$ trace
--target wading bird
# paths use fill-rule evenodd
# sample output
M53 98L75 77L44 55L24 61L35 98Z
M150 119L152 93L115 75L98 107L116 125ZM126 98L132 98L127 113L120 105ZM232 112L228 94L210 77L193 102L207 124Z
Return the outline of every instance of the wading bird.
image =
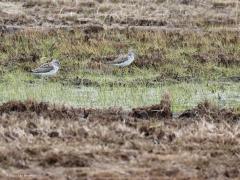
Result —
M104 63L106 64L113 65L111 66L125 67L131 64L135 59L135 53L131 50L127 53L129 54L124 55L120 55L119 57L112 61Z
M60 64L58 60L56 59L54 59L49 63L44 64L37 68L33 70L32 69L32 74L42 76L52 76L56 74L60 68Z

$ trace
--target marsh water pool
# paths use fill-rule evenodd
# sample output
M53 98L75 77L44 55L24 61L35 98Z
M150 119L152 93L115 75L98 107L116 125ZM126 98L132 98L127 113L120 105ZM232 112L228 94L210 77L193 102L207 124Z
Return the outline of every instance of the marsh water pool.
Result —
M172 110L175 112L181 111L192 107L205 100L209 100L222 107L239 107L240 103L240 82L216 82L212 81L206 82L196 82L166 83L156 86L149 87L147 86L115 86L111 87L106 85L106 86L93 87L89 86L65 86L57 82L50 82L46 80L37 79L30 83L27 81L19 78L8 81L2 81L0 85L0 102L2 103L11 100L26 100L28 99L53 103L69 105L80 107L98 108L117 107L121 107L125 109L128 109L136 107L150 105L159 103L163 94L167 92L171 95L172 105Z

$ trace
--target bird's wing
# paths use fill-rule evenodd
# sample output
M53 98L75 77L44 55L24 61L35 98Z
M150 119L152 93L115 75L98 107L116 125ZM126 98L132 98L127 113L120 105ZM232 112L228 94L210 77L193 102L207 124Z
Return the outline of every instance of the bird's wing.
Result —
M128 55L120 55L119 57L112 61L108 62L105 63L109 64L119 64L127 60L128 59Z
M31 71L34 73L45 73L50 71L54 69L54 67L48 63L44 64L37 68Z

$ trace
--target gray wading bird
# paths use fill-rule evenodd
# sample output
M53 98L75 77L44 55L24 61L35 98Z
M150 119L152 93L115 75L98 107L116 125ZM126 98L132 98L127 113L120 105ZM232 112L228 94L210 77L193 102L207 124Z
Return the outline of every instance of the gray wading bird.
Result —
M135 59L135 53L131 50L127 53L129 54L124 55L120 55L119 57L114 60L109 62L105 62L105 64L106 64L119 67L125 67L131 64Z
M33 70L32 69L32 74L42 76L52 76L56 74L60 68L60 64L58 60L56 59L54 59L49 63L44 64L37 68Z

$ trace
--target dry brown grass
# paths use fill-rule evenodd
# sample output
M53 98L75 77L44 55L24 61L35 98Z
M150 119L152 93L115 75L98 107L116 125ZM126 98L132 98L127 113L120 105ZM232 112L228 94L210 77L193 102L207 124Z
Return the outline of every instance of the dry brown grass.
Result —
M240 128L239 123L240 115L231 110L228 117L223 116L220 122L221 110L207 103L200 104L194 111L199 111L198 116L190 117L163 118L160 120L155 117L150 117L144 120L132 116L131 113L118 109L107 109L103 110L95 109L76 109L68 107L53 106L48 104L28 101L29 102L10 102L1 106L0 127L0 159L1 169L0 174L2 178L12 177L11 178L25 179L26 177L40 179L63 179L67 178L74 179L82 178L99 179L138 179L143 177L156 179L157 178L177 179L188 178L192 179L225 178L236 178L240 176L239 168L240 136L239 132ZM163 107L165 101L167 108L170 99L166 98L161 103ZM233 115L237 121L227 121L232 119ZM203 112L204 108L209 110Z
M223 26L230 27L236 27L238 24L238 16L239 12L238 3L232 0L227 2L218 0L213 1L209 0L199 1L195 0L191 1L187 0L179 1L175 1L171 0L167 1L162 1L154 0L148 1L144 0L140 1L126 0L116 0L112 1L104 0L94 0L90 1L76 0L73 1L69 0L57 1L43 0L39 1L35 0L30 1L9 1L0 3L1 11L1 15L0 22L6 25L24 25L22 26L38 25L47 27L50 25L59 26L71 25L81 25L83 19L87 19L89 23L99 22L98 23L107 25L132 26L142 26L147 27L151 26L173 28L182 28L215 27ZM19 12L15 13L14 9Z

